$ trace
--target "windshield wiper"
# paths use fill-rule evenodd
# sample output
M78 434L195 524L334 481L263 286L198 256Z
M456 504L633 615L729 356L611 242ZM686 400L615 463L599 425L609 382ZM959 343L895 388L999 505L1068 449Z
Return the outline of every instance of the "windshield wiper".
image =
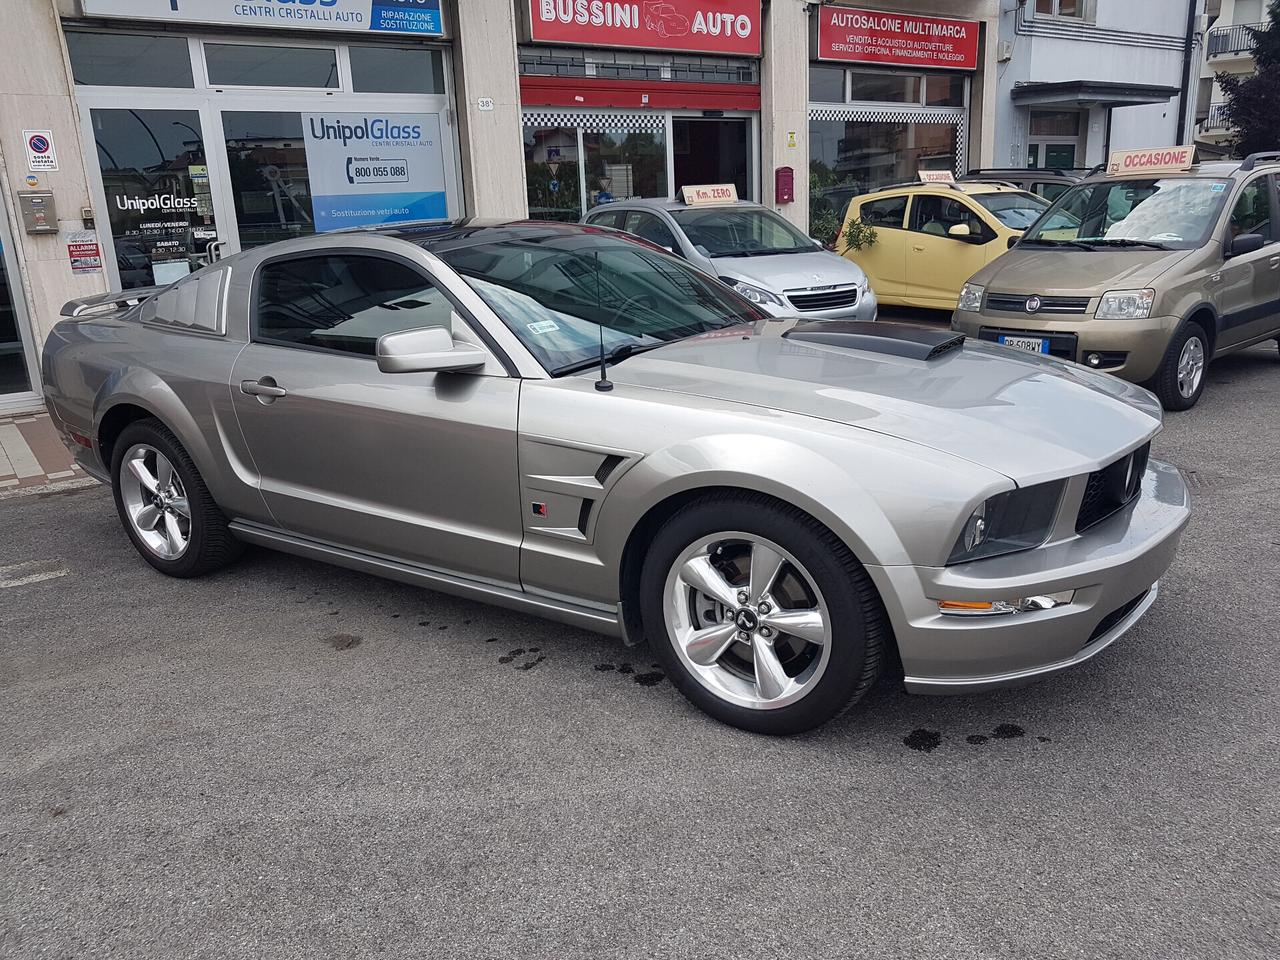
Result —
M635 355L663 346L668 342L675 341L662 341L657 343L647 344L625 343L615 347L605 355L605 365L609 366ZM553 372L553 376L567 375L598 367L600 363L600 357L596 356L588 360L583 360L558 368Z
M1100 246L1133 247L1141 247L1164 251L1170 251L1172 248L1165 244L1156 241L1140 240L1128 238L1101 238L1090 243Z
M1077 240L1064 240L1045 238L1024 238L1018 243L1030 245L1040 245L1054 247L1070 247L1085 250L1091 252L1095 252L1096 248L1089 243Z

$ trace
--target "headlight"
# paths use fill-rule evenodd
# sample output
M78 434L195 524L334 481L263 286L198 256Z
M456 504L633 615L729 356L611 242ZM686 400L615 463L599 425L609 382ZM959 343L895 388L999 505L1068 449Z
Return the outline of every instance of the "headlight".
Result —
M948 559L948 565L1030 549L1039 546L1049 537L1067 481L1061 480L1014 490L991 497L978 507L967 521Z
M781 307L785 305L779 297L768 291L740 280L734 280L730 278L720 278L725 282L732 286L735 290L752 302L758 304L769 304Z
M958 310L968 312L980 312L985 291L985 286L970 283L965 283L961 290L957 307Z
M1095 315L1097 319L1145 319L1149 317L1155 301L1156 293L1154 289L1108 291L1104 294Z

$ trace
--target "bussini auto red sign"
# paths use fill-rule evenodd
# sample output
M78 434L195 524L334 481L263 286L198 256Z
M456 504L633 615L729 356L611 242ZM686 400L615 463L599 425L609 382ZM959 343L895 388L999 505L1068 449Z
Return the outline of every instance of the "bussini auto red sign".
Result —
M529 0L531 39L535 41L581 45L655 49L720 54L761 55L761 0L629 0L625 2L610 0Z
M940 68L976 70L978 66L979 24L974 21L879 12L838 6L822 6L820 10L819 33L819 59L923 68Z

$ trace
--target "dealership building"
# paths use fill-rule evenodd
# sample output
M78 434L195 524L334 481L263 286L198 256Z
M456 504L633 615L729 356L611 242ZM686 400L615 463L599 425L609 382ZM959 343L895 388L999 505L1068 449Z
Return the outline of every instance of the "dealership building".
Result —
M208 262L274 240L369 224L467 217L577 220L594 205L629 196L674 196L685 184L728 183L820 236L829 231L852 195L931 170L962 170L994 162L999 109L1001 0L860 0L318 0L8 0L0 56L0 410L31 404L39 397L38 348L65 301L103 291L169 283Z

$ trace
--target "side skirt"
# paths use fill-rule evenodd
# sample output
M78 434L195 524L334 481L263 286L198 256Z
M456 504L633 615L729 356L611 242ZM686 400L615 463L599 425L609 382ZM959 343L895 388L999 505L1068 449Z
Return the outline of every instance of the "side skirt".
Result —
M624 637L617 615L560 600L526 594L517 587L476 580L374 554L365 553L294 535L249 521L236 519L228 525L235 535L248 543L401 582L541 617L616 638Z

